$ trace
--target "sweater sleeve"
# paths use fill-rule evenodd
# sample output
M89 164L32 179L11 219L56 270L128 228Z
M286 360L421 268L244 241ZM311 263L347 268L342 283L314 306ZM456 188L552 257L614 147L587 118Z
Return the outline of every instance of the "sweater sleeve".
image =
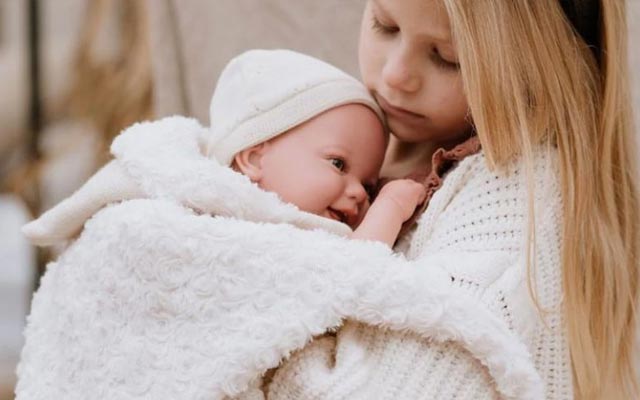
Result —
M367 399L387 400L396 399L434 400L463 399L500 399L494 383L485 367L458 343L422 339L410 333L387 331L356 323L348 323L336 338L321 338L294 355L280 367L269 389L267 399L272 400L303 399L307 400L338 399L362 400Z

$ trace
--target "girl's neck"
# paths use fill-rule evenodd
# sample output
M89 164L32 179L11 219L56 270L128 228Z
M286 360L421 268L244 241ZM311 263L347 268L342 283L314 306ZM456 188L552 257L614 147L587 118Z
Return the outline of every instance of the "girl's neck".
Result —
M387 178L402 178L414 172L419 169L426 171L431 171L431 161L433 153L440 148L449 150L455 147L466 139L460 139L445 143L427 142L413 143L401 142L392 136L385 156L385 160L381 172L381 176Z

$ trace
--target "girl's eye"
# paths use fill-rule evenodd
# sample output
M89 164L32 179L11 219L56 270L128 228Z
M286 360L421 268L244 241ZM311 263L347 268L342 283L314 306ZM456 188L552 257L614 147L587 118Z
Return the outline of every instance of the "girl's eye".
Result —
M399 27L395 26L382 24L374 15L372 18L372 29L377 32L384 35L391 35L396 33L400 31Z
M456 71L460 69L460 64L456 62L452 62L444 59L440 54L436 47L430 52L430 57L431 61L441 68L449 70Z
M344 160L337 158L333 158L329 160L335 168L342 172L345 170L346 164Z

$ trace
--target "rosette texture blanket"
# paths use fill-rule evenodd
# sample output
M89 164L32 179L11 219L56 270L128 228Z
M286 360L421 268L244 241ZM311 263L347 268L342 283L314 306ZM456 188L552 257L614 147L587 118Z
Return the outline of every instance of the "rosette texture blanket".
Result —
M452 277L438 265L443 261L436 253L419 268L381 243L350 240L348 226L302 212L259 188L242 175L204 156L201 150L208 131L193 120L175 117L134 125L117 138L111 148L115 159L74 195L26 227L24 232L37 243L50 244L80 232L56 262L51 263L34 298L26 332L26 343L18 371L17 399L220 399L241 395L257 385L263 373L322 333L339 327L346 318L392 330L409 330L437 341L457 341L486 366L503 398L540 399L541 384L526 347L497 316L475 300L450 290ZM113 192L131 200L112 202Z

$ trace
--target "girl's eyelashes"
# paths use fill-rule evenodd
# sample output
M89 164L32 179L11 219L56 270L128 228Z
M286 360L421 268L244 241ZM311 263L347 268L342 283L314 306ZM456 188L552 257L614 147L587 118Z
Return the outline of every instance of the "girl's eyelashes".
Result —
M453 70L451 71L456 71L460 69L460 64L456 62L452 62L445 59L441 56L437 48L433 48L430 54L429 58L438 66L444 69Z
M391 25L387 25L380 22L378 18L374 15L372 17L372 29L377 32L384 35L392 35L399 32L399 27Z
M438 47L433 47L429 54L429 58L439 67L445 69L454 71L459 70L460 66L459 63L455 62L449 61L443 58L437 48ZM400 28L399 27L383 23L374 15L372 15L372 29L377 32L383 35L390 36L400 32Z
M343 159L334 157L330 159L331 164L337 169L341 172L344 172L346 168L346 163Z

